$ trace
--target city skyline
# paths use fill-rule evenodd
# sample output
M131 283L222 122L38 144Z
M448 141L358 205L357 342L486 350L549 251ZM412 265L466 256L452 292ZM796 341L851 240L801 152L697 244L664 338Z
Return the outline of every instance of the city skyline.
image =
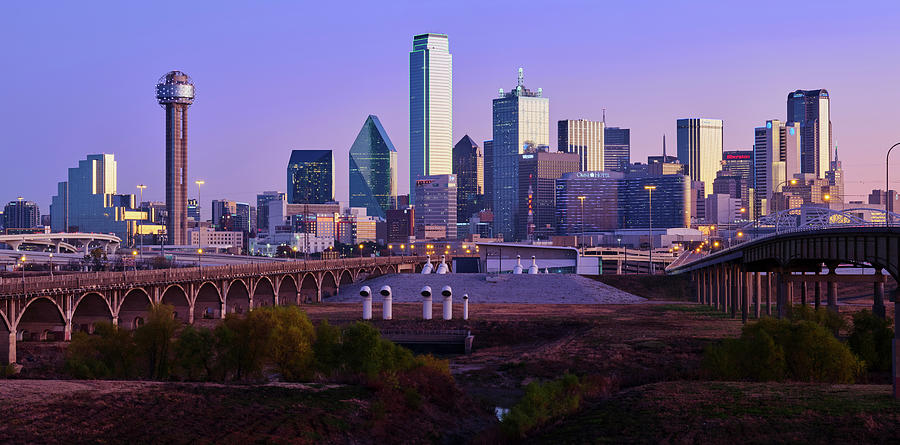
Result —
M427 17L429 6L418 16L392 20L387 12L373 12L395 24L361 45L373 54L361 56L369 66L365 79L326 53L347 39L356 39L375 28L362 26L319 50L309 43L318 27L306 34L284 24L300 10L277 17L264 7L249 12L275 25L252 44L259 46L291 34L294 38L281 46L329 63L315 74L297 75L303 64L265 53L237 59L212 48L258 30L257 25L241 24L240 15L249 11L225 7L204 29L186 31L208 55L194 47L172 49L175 38L164 35L170 25L157 26L140 6L112 6L108 12L60 6L49 12L14 6L4 16L17 18L2 31L14 36L28 28L48 29L11 50L18 69L3 73L5 83L42 86L9 90L4 122L9 126L6 154L11 165L45 164L39 173L12 169L0 179L0 201L9 202L20 196L38 203L44 214L65 168L90 153L114 153L121 169L119 193L137 193L136 184L148 184L143 200L164 201L164 137L159 130L165 120L147 92L147 84L169 69L181 69L191 74L200 86L200 95L191 110L190 184L204 178L208 194L250 203L261 190L283 190L275 174L293 148L335 147L336 172L347 172L346 153L364 116L378 113L399 150L400 193L406 193L409 154L408 133L408 50L410 36L431 31L447 34L454 43L454 134L470 134L476 142L490 139L490 101L520 65L529 71L529 84L542 86L554 103L549 122L577 116L599 121L602 107L607 109L607 125L632 128L632 157L635 162L659 151L659 135L675 136L675 119L701 115L725 120L725 150L752 148L754 128L767 119L784 119L784 98L790 91L824 88L832 95L833 142L844 150L847 199L862 200L872 188L883 188L883 183L863 175L869 169L883 170L883 152L897 138L889 133L896 114L871 107L871 91L879 91L881 103L894 103L900 95L887 80L897 61L880 59L870 42L895 43L898 38L853 20L864 16L870 21L889 20L898 14L855 13L852 9L816 4L833 33L823 37L833 63L827 71L809 55L785 56L778 72L763 72L750 63L772 37L728 37L724 42L704 44L700 50L719 50L728 67L710 71L683 67L681 61L663 74L638 61L665 53L667 42L648 42L608 32L609 38L593 37L574 47L562 44L578 35L575 25L560 37L532 36L514 48L484 37L510 32L513 23L477 33L471 31L497 4L473 12L462 8L438 19ZM681 22L717 18L705 31L746 26L759 11L748 9L726 14L723 9L707 8L697 17L660 5L658 14L645 17L658 34L679 32L686 39L697 35L671 23L670 13ZM579 64L560 74L550 63L601 43L619 69L604 72L600 82L594 82L596 65ZM86 101L78 92L98 67L106 74L105 87ZM102 19L116 13L120 20L90 34L71 32L75 23ZM261 76L261 96L234 90L234 83ZM60 53L71 45L94 48L98 56L76 58ZM611 5L607 9L632 24L644 12ZM722 90L744 90L740 101L722 101ZM651 111L634 105L650 97L660 105ZM874 73L861 75L842 66L866 66ZM336 199L347 202L347 187L337 184ZM363 83L351 96L337 86ZM249 100L255 111L226 105ZM559 18L573 8L550 12L547 19ZM787 20L765 25L775 36L775 25L788 26ZM672 64L674 58L663 56L657 63ZM349 19L360 23L369 10ZM727 18L740 16L746 20L729 24ZM272 109L258 108L263 96ZM472 15L474 21L459 21L460 15ZM310 14L327 16L329 11L313 10ZM195 197L195 187L188 187L188 196ZM217 38L199 38L203 31ZM655 93L667 88L665 99ZM246 154L239 164L232 158ZM141 14L148 19L128 19ZM813 26L790 22L795 27Z

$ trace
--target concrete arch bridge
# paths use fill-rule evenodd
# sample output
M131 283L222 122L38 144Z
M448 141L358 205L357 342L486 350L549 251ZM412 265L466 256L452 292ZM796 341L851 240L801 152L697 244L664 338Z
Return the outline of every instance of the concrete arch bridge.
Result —
M337 294L341 287L370 277L392 273L413 273L421 269L425 257L406 256L303 261L158 270L86 273L51 277L0 278L0 363L15 363L17 341L70 340L73 331L82 330L92 333L94 322L105 321L130 329L142 324L151 304L162 303L175 306L176 318L190 324L199 318L223 318L228 313L242 313L257 307L315 302Z

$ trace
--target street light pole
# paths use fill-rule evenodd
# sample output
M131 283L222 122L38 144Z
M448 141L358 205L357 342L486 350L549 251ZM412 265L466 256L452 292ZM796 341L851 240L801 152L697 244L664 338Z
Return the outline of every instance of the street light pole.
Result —
M654 271L652 256L653 243L652 230L652 191L656 189L656 185L645 185L644 189L648 191L648 235L649 247L650 245L649 254L649 266L648 270L651 275L655 272Z
M584 238L585 231L584 208L584 202L585 196L578 196L581 206L581 249L582 255L584 255Z
M885 192L885 216L886 226L890 226L891 220L890 214L888 210L889 196L889 157L892 150L900 144L900 141L891 146L887 152L886 156L885 167L885 181L886 185Z

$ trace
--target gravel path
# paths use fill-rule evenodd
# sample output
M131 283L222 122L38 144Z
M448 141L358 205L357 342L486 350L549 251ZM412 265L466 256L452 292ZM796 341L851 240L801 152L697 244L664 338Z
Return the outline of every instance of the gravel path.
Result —
M326 302L360 302L359 290L362 285L370 286L376 294L375 300L380 301L381 297L377 293L383 285L391 285L394 302L421 302L420 289L426 285L431 286L436 302L440 300L439 294L442 287L448 284L452 287L455 299L461 299L463 294L468 294L471 303L561 304L621 304L642 303L647 300L586 277L572 274L551 274L486 276L486 274L394 274L374 278L342 288L337 296L326 299Z

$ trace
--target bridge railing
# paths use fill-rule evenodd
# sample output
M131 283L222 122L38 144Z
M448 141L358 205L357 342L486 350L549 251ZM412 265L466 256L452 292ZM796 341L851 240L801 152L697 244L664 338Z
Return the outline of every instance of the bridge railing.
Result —
M328 270L339 270L347 268L369 267L402 264L415 264L424 261L424 257L412 256L399 256L395 257L369 257L326 260L303 260L275 263L260 263L240 265L209 266L169 269L110 272L98 272L67 275L9 278L0 279L0 295L17 295L71 289L107 288L121 286L136 286L160 283L223 279L233 277L288 273L313 272Z

